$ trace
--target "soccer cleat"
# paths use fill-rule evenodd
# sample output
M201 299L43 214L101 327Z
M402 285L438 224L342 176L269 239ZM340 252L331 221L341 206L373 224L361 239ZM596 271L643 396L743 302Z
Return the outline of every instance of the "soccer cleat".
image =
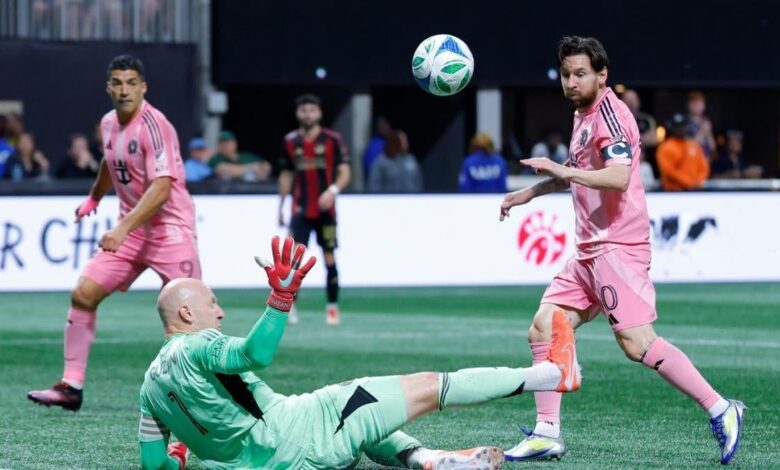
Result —
M729 407L720 415L711 419L710 425L713 435L718 442L720 447L720 460L723 465L728 464L733 458L737 451L739 446L742 427L744 410L747 408L741 401L729 399Z
M288 316L287 323L291 325L295 325L299 323L299 319L297 311L297 308L295 304L292 304L292 305L289 312L288 311Z
M526 436L522 441L510 450L505 451L505 460L510 461L548 460L553 459L559 460L566 452L566 448L562 438L552 438L545 436L534 434L531 430L521 429Z
M561 311L558 310L553 313L552 326L552 337L548 354L548 360L556 365L561 370L561 380L556 390L559 392L572 392L579 389L581 382L581 369L576 358L575 338L573 329L566 315Z
M44 406L59 406L67 410L74 411L78 411L81 407L83 399L83 391L72 387L64 382L59 382L49 389L33 391L28 392L27 396L29 400Z
M340 324L340 314L338 306L335 304L329 304L326 308L326 324L330 326L336 326Z
M432 459L423 464L423 470L496 470L500 468L504 461L504 453L502 449L495 447L477 447L472 449L452 451L441 451Z

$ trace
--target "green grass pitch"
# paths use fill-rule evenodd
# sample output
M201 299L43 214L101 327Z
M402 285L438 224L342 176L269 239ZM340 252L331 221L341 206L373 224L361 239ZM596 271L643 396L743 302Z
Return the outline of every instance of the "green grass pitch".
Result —
M25 400L27 390L49 386L60 377L62 364L62 330L69 301L67 293L28 293L0 294L0 409L2 413L0 469L137 469L137 395L142 375L163 340L152 291L115 295L106 301L99 312L97 341L92 350L84 406L78 414L39 407ZM301 324L288 329L274 364L260 376L280 393L298 393L355 377L497 365L522 366L531 364L525 333L542 292L542 287L378 289L345 289L342 293L343 326L329 329L324 325L323 292L307 289L300 304ZM582 390L563 399L563 426L569 454L557 463L507 464L506 468L603 469L652 468L719 468L717 447L708 430L708 417L691 401L644 367L626 360L612 338L608 324L602 317L578 330L578 350L585 378ZM780 467L780 285L772 284L659 285L657 331L685 351L718 390L748 404L742 446L732 466L747 469ZM491 444L509 448L518 441L520 425L533 425L535 413L532 393L478 407L448 411L427 416L405 428L430 447L455 448ZM266 291L217 291L226 313L224 332L235 335L245 334L261 312ZM360 468L377 468L364 457ZM187 468L203 468L195 458Z

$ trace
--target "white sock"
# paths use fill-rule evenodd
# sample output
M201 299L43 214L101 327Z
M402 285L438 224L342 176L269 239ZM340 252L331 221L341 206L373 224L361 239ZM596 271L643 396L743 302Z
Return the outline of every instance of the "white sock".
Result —
M422 447L416 449L408 455L406 465L411 469L422 469L424 464L429 461L436 457L442 450L433 450Z
M534 434L542 435L543 436L553 438L560 438L560 423L555 423L547 421L540 421L537 422L534 430Z
M711 418L717 417L724 413L730 404L726 399L721 398L721 399L717 401L714 405L707 409L707 411Z
M64 382L71 387L78 390L82 390L83 388L83 384L71 380L67 380L63 379L63 383Z
M525 379L524 391L555 391L561 379L561 372L556 365L549 361L545 361L523 370Z

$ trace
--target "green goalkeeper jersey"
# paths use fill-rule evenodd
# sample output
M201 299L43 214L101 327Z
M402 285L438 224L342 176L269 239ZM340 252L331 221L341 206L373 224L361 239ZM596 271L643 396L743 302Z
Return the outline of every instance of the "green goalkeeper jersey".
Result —
M276 393L252 372L270 364L283 332L287 315L269 307L247 338L229 337L214 329L208 329L189 334L177 334L167 339L146 373L140 392L141 423L138 430L144 459L144 443L166 442L170 431L187 444L208 468L249 468L274 467L274 461L289 461L289 456L275 455L282 442L277 431L268 427L263 414L286 397Z

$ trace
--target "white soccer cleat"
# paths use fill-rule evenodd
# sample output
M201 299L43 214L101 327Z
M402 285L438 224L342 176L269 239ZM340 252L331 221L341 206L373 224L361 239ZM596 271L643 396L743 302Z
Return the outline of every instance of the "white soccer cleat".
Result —
M496 470L500 468L504 461L504 453L502 449L495 447L478 447L470 449L453 451L441 451L432 458L423 464L423 470Z
M720 460L723 465L727 465L733 458L739 447L742 428L744 411L747 407L739 400L728 399L729 403L728 407L722 414L717 417L712 419L710 424L712 432L720 447Z
M567 450L562 438L552 438L536 434L529 430L522 429L526 437L512 449L505 451L505 459L508 461L518 461L541 460L555 459L559 460L565 454Z

